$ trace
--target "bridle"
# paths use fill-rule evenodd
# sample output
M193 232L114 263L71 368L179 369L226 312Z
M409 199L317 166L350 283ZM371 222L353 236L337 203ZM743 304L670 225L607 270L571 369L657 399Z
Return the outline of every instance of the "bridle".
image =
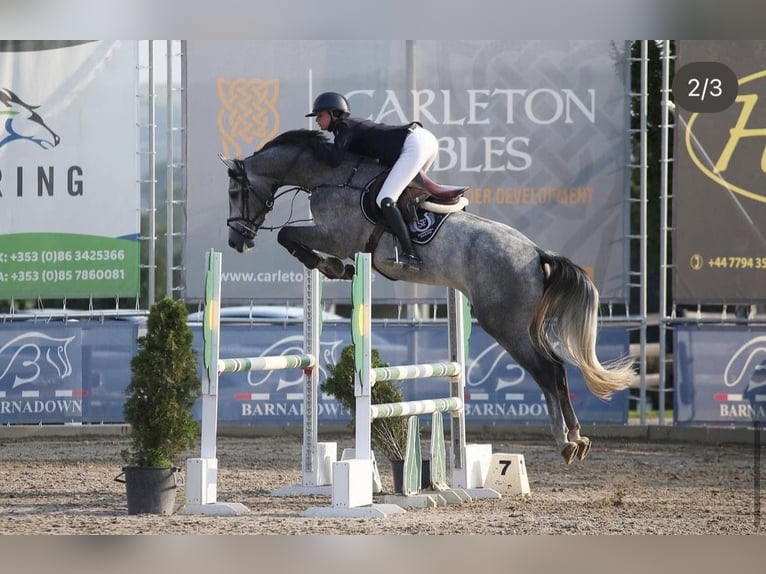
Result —
M275 227L262 227L268 213L272 211L276 200L286 194L299 191L304 191L310 194L317 189L324 187L337 187L355 189L361 191L365 188L352 185L353 180L365 158L360 156L350 172L345 182L341 184L320 184L312 188L298 185L292 186L277 194L277 190L285 185L285 181L302 154L311 147L306 146L301 148L291 160L281 177L273 184L269 190L254 187L247 176L244 160L235 160L236 170L230 167L228 171L229 177L238 182L240 187L240 203L242 207L242 214L237 217L231 217L227 219L227 226L233 229L242 235L246 241L253 241L259 229L275 230L300 220L293 220L289 218L285 223ZM263 209L255 214L251 215L249 203L247 199L252 192L263 205Z
M276 190L283 186L286 178L300 157L308 148L302 147L289 163L281 178L277 179L268 191L261 187L254 187L248 178L244 160L236 160L237 170L229 168L228 175L240 185L240 202L242 214L238 217L231 217L226 220L227 226L239 232L247 240L253 240L261 227L268 213L273 210L275 201L284 194L304 189L300 186L294 186L276 195ZM248 198L249 194L254 194L263 205L263 209L251 216Z

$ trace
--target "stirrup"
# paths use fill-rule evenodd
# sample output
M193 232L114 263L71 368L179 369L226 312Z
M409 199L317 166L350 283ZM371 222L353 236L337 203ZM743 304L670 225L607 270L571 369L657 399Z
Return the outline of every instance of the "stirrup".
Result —
M402 258L398 258L398 249L393 257L386 260L397 266L417 271L421 270L422 260L417 255L413 253L409 254L405 253Z

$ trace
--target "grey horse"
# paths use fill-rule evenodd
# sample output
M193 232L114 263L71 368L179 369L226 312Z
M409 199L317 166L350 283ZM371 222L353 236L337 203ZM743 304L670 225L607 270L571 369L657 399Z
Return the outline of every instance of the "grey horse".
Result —
M599 301L598 290L582 269L566 258L542 249L520 232L508 226L461 210L450 215L430 243L417 247L424 264L420 270L408 270L386 260L394 256L394 241L386 235L374 246L373 264L378 271L391 279L457 288L468 298L477 322L533 377L544 393L553 436L567 464L587 456L592 442L580 433L581 428L571 403L564 360L580 368L590 392L604 400L628 386L634 371L630 357L602 366L595 351ZM280 229L277 241L308 268L316 268L330 278L351 278L354 266L346 262L357 252L365 251L375 227L360 211L360 196L365 186L384 169L377 163L351 154L340 166L332 168L315 159L310 149L326 137L319 131L293 130L279 135L244 160L224 160L229 169L229 245L240 253L253 246L257 230L262 226L280 187L291 185L309 193L313 225L287 225Z

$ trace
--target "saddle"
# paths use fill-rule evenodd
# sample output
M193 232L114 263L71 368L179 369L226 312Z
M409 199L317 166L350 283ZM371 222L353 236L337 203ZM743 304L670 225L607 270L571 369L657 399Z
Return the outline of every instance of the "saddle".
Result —
M397 204L405 220L410 224L418 219L418 210L426 201L432 205L451 207L459 204L468 187L453 186L440 184L432 180L425 173L420 172L405 189L398 199ZM376 176L366 187L371 198L376 198L390 171L388 168Z

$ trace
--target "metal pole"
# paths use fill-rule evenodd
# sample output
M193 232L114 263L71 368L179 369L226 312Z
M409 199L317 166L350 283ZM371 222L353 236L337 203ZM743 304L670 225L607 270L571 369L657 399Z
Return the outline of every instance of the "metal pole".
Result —
M646 324L647 308L647 299L645 286L647 274L647 189L648 164L647 153L648 77L648 51L647 40L641 42L640 136L640 274L640 315L642 319L640 331L640 380L639 403L640 425L646 425L646 396L647 392L646 375L646 364L647 328Z
M166 40L166 102L167 134L166 163L167 167L166 174L166 296L173 298L174 245L173 240L174 170L173 110L173 67L172 52L173 40Z
M180 88L180 126L179 130L181 134L181 158L180 167L181 198L179 201L183 206L181 210L181 214L184 219L184 224L179 231L180 238L182 247L186 239L185 226L187 222L186 213L186 206L188 188L187 181L187 131L186 126L188 126L187 115L187 101L186 97L188 92L187 79L186 40L180 40L180 62L181 68L180 73L181 77ZM185 291L185 268L182 256L178 266L179 274L179 289L183 295Z
M415 112L415 92L417 88L416 71L416 40L405 40L405 60L406 86L409 97L406 98L407 106L407 116L411 121L416 120L420 119L414 116ZM409 319L421 318L420 305L414 303L407 304L407 315ZM420 288L416 283L414 284L415 296L417 298ZM415 340L414 348L417 349L417 340Z
M670 40L665 40L662 44L662 82L661 95L662 99L661 142L661 175L660 250L659 312L660 317L659 328L659 425L665 424L666 365L667 273L668 256L667 247L668 219L668 182L669 150L669 84L670 62Z
M304 278L304 353L313 356L315 362L312 368L304 374L302 469L303 476L302 481L302 486L319 486L318 433L319 374L320 340L322 324L322 305L321 301L322 279L317 269L307 270L306 268Z
M408 40L406 43L406 72L407 76L406 83L408 91L410 96L407 101L409 106L408 113L408 117L412 120L418 120L419 118L414 117L414 92L416 88L415 57L415 40Z
M156 120L154 66L154 41L150 39L148 47L148 58L149 62L148 69L150 131L149 132L149 187L150 207L148 269L148 303L150 307L155 301L156 259L155 257L156 241L156 168L155 164L156 152Z
M459 374L449 378L450 398L463 400L465 396L466 362L468 355L468 338L466 334L466 315L468 311L463 294L455 288L447 288L449 360L460 364ZM466 450L465 405L456 412L450 412L450 439L452 447L452 455L450 463L451 484L455 487L459 482L461 477L467 477L466 470Z

